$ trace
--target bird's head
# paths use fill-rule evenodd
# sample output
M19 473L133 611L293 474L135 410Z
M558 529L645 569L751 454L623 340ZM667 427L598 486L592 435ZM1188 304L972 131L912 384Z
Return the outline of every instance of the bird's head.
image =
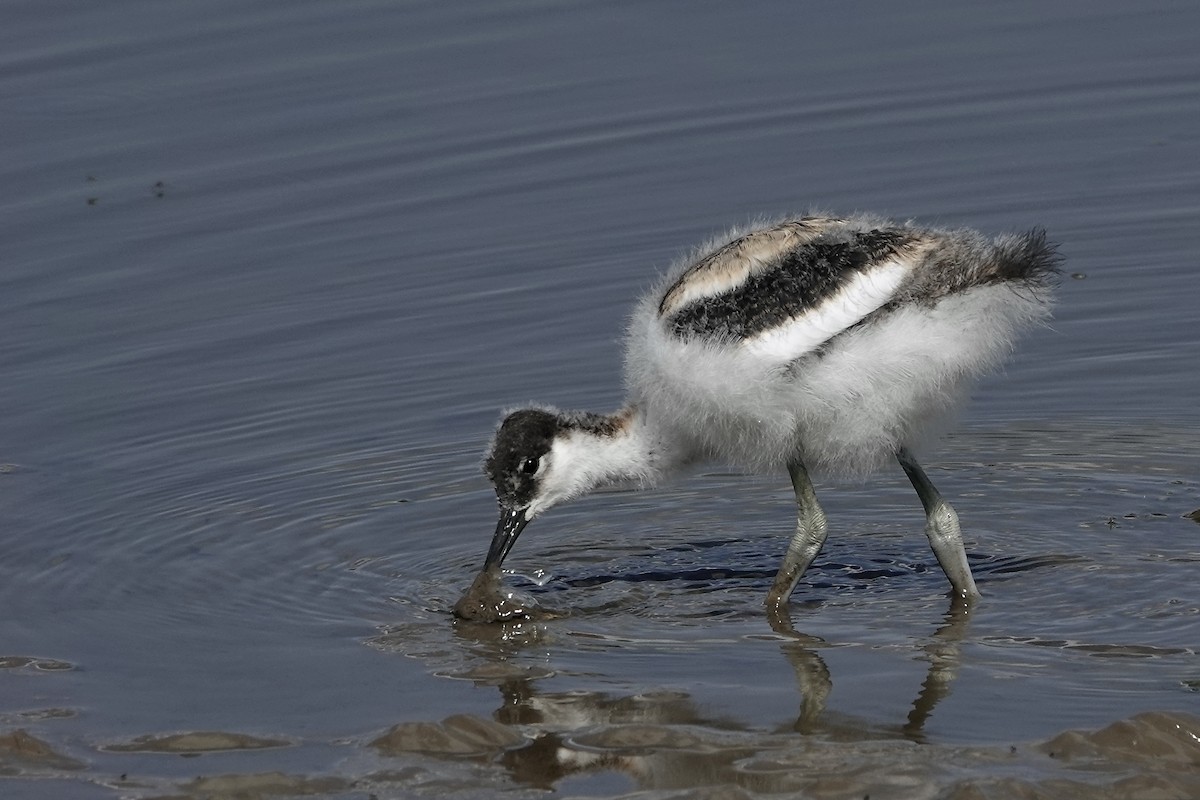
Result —
M500 508L500 516L484 568L498 568L529 521L558 503L578 496L605 482L636 472L636 464L630 461L633 449L620 447L629 418L581 412L561 412L545 408L526 408L508 413L497 430L483 467L495 490Z
M485 471L495 490L500 508L500 516L485 563L485 568L498 568L529 521L558 501L554 490L554 441L560 436L562 426L558 415L547 410L530 408L515 411L507 415L497 430L484 465Z

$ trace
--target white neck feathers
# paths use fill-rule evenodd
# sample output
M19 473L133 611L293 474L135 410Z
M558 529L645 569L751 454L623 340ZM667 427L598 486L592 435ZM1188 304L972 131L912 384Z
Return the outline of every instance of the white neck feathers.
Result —
M652 435L642 416L633 408L614 415L614 425L607 429L575 428L562 431L554 438L539 493L526 512L532 517L559 503L579 496L601 485L631 480L642 486L656 484L660 472Z

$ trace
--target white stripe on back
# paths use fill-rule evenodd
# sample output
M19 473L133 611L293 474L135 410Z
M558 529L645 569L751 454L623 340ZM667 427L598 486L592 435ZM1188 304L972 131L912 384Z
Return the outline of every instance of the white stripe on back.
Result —
M836 293L814 308L777 326L744 340L743 345L752 355L774 362L785 363L804 355L859 321L888 302L912 269L912 261L908 258L897 258L882 263L866 271L857 273Z

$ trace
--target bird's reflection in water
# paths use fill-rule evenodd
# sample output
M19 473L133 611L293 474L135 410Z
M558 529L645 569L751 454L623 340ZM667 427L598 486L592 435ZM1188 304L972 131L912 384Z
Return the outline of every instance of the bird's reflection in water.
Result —
M569 776L619 770L645 789L664 789L733 783L758 791L786 791L793 787L776 782L770 768L747 783L746 763L766 751L813 747L831 741L925 740L924 727L939 702L949 694L960 663L959 650L971 617L972 604L956 599L922 649L929 668L906 717L889 726L826 710L826 703L835 683L821 652L829 643L798 631L784 615L774 615L769 622L780 641L780 651L794 674L799 692L799 712L791 727L763 737L739 721L706 715L687 693L666 691L623 696L587 691L543 692L537 683L551 674L548 669L518 667L513 656L546 643L550 635L547 624L529 621L499 625L457 624L457 637L480 661L464 677L497 688L503 701L493 714L494 721L522 730L525 744L499 750L492 755L519 784L550 789ZM778 771L777 780L784 780L785 771Z
M917 741L924 741L924 727L938 703L950 694L951 685L957 676L961 661L961 644L967 632L973 604L969 599L953 598L949 611L945 614L943 623L923 647L929 666L925 679L908 715L908 719L902 729L905 735Z
M864 731L863 723L856 721L838 724L827 718L825 711L826 701L833 688L831 673L818 651L827 644L823 640L796 631L789 617L782 613L768 613L772 630L788 639L780 648L793 670L801 696L800 711L793 729L801 734ZM925 741L924 727L939 702L949 695L960 664L960 646L967 630L973 606L972 599L952 597L942 624L922 648L929 663L929 669L904 723L893 729L885 729L917 742ZM878 727L872 726L872 731L879 733Z

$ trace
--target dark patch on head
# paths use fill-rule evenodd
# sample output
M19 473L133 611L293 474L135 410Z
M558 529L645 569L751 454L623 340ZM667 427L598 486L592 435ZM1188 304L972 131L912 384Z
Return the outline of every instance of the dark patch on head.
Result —
M555 436L560 429L559 417L539 409L522 409L506 416L493 439L491 450L484 464L485 472L492 483L500 503L511 508L525 508L537 494L538 479L534 477L538 464L550 450Z
M677 336L713 336L730 339L743 339L777 326L814 308L833 295L856 274L890 258L917 238L913 232L901 229L877 229L868 231L828 232L794 249L782 253L774 266L751 275L740 285L719 295L699 298L673 314L667 322Z
M489 454L484 463L484 470L495 489L500 502L508 508L519 509L527 507L538 494L542 474L539 469L550 450L556 437L571 431L578 431L593 436L612 437L618 435L627 421L622 415L607 415L588 412L558 412L534 408L514 411L504 419L496 432Z

